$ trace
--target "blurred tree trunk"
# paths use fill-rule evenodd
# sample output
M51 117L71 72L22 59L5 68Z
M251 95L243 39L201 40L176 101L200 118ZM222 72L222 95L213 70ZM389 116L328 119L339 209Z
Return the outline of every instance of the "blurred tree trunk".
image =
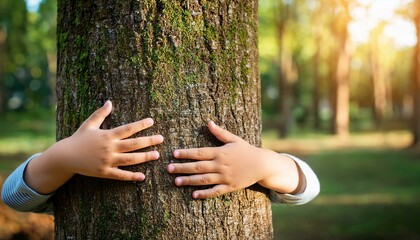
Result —
M19 81L23 82L26 80L24 75L25 75L26 66L25 57L27 54L27 15L26 2L23 0L15 0L13 1L0 1L0 113L7 109L8 101L14 91L22 91L21 83ZM16 106L17 108L21 106Z
M344 0L340 0L340 4L338 6L338 13L335 21L333 31L338 43L337 64L334 72L333 97L333 119L332 124L333 133L341 137L347 137L349 130L349 86L350 64L350 41L348 35L347 27L350 20L350 16L348 3Z
M417 38L418 40L414 50L413 62L411 82L412 88L413 105L412 126L413 141L412 144L414 146L420 146L420 0L416 0L414 3L414 13L415 13L413 18L416 29Z
M5 46L7 34L6 29L1 26L0 27L0 113L3 113L5 109L5 86L4 82L5 72L5 63L4 59L6 59L5 54Z
M128 168L143 171L147 178L143 183L123 182L76 176L59 190L54 201L56 232L56 239L272 239L271 208L265 189L255 186L216 198L205 200L192 200L193 187L178 188L173 185L174 177L166 173L166 167L172 159L173 149L220 145L208 131L205 124L211 119L255 145L260 145L261 123L257 39L258 17L257 1L214 1L210 2L188 1L119 1L107 2L78 0L74 1L58 0L57 139L61 139L71 135L86 118L108 98L113 102L114 110L104 123L102 128L110 128L150 116L155 119L155 126L141 134L163 134L166 142L156 147L162 156L158 161Z
M312 103L313 125L315 129L321 129L320 116L319 110L320 108L320 104L321 88L322 80L320 71L321 61L321 49L322 43L321 45L322 33L322 24L321 19L323 11L324 2L320 1L317 6L317 8L314 12L312 16L313 20L313 35L315 43L315 49L316 47L315 53L313 59L313 83L314 81L312 96Z
M287 137L294 121L292 110L293 104L293 85L297 79L297 70L292 55L292 51L289 45L285 44L284 39L288 27L288 23L291 19L294 11L293 4L295 3L287 3L279 2L278 4L277 25L276 23L277 28L280 62L279 67L280 69L278 78L279 96L278 104L279 108L280 117L279 130L279 134L281 138Z
M386 109L387 101L387 92L385 78L386 77L385 70L384 62L381 61L380 38L382 36L385 25L385 23L383 22L374 29L372 31L370 35L370 43L369 41L370 49L369 56L371 71L371 78L373 90L373 113L376 126L381 126L384 118Z
M48 43L44 43L47 62L48 73L47 76L47 82L48 88L52 90L51 95L49 101L54 102L56 98L56 92L53 90L56 89L57 62L56 37L57 15L52 13L56 13L57 5L57 0L45 0L40 4L39 9L40 19L43 25L49 24L52 26L44 34L48 37L46 38L51 40L54 44Z

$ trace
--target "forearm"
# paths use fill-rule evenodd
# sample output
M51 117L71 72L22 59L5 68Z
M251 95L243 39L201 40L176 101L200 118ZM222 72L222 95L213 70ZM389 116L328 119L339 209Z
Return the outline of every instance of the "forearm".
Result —
M259 157L260 161L262 161L262 171L266 172L263 174L264 178L257 183L271 190L281 193L295 194L300 193L305 186L305 178L301 170L294 160L287 156L288 155L279 154L273 151L265 149L261 149L261 153Z
M278 154L284 157L288 158L294 161L298 168L300 173L300 177L298 191L289 193L282 192L271 189L270 194L270 199L275 203L281 203L293 205L301 205L307 203L311 201L319 194L320 190L320 183L315 173L309 165L305 162L294 156L287 154Z
M56 143L44 152L30 161L27 166L24 173L24 180L27 185L34 190L39 193L44 194L49 194L55 191L71 178L75 173L70 172L68 166L66 166L67 161L65 160L65 156L68 150L64 145L66 144L65 140Z

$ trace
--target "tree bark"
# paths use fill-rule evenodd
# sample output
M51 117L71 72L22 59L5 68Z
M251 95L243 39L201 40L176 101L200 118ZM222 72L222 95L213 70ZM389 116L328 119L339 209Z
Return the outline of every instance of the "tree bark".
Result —
M206 129L207 121L212 120L255 145L260 145L261 123L260 83L258 64L257 33L258 21L256 0L248 1L233 0L225 1L113 1L70 1L58 0L57 140L71 135L86 118L108 98L113 102L114 110L104 123L102 128L111 128L151 116L155 121L154 127L140 134L162 134L165 138L164 144L156 147L162 156L157 161L128 168L143 171L146 176L145 182L123 182L79 176L73 178L59 190L54 201L56 239L272 239L271 208L264 188L256 185L244 190L206 200L194 200L191 196L194 187L177 188L173 185L174 177L166 173L166 167L172 160L173 149L221 145Z
M420 41L420 0L416 0L414 3L414 12L415 14L413 18L414 23L416 27L416 32L418 41L414 49L413 62L411 82L412 95L413 101L412 127L413 142L412 143L413 146L420 146Z

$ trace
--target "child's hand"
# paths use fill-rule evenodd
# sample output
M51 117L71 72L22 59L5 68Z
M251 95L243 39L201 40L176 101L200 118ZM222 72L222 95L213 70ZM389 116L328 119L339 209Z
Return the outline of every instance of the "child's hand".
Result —
M108 130L101 130L100 126L104 120L110 113L112 109L111 102L107 101L104 106L95 111L79 128L73 135L54 144L44 152L30 161L27 166L24 175L24 180L31 188L40 193L45 194L51 193L59 188L75 174L120 180L133 181L142 181L145 177L143 173L139 172L134 172L120 169L117 167L132 165L158 159L159 155L157 151L141 152L133 152L133 151L162 143L163 139L161 135L133 138L129 139L128 137L153 125L153 120L149 118L136 122L128 124Z
M108 130L102 130L100 127L104 120L110 113L112 109L111 101L107 101L104 106L96 110L79 128L72 136L64 140L68 150L72 153L69 157L68 166L71 171L82 175L120 180L135 181L143 180L145 177L143 173L123 170L117 167L133 165L149 161L158 159L160 154L156 151L140 152L131 152L133 151L162 143L163 139L161 135L133 138L127 138L134 134L150 127L153 125L153 120L150 118L124 125Z
M189 176L182 176L175 179L176 186L183 186L190 185L194 186L209 185L214 185L213 187L203 190L198 190L193 193L193 198L208 198L218 196L226 193L235 191L250 186L266 177L267 173L263 155L265 150L253 146L241 138L218 126L213 122L209 122L208 127L213 135L226 145L218 147L212 147L189 149L175 150L173 154L175 158L192 159L200 161L185 163L175 163L168 165L167 169L169 173L178 174L194 174Z

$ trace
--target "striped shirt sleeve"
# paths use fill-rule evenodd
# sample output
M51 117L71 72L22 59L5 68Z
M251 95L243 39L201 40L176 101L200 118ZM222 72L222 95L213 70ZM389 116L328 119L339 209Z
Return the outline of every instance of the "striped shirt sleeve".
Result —
M24 172L28 163L34 158L40 154L35 154L23 163L10 174L6 180L3 185L1 196L4 203L11 208L18 211L27 212L48 213L52 214L52 204L49 200L53 193L47 195L41 194L32 189L25 183L24 178Z
M316 175L309 165L303 161L296 157L288 154L283 154L294 160L300 168L305 178L306 185L304 190L301 193L292 195L293 194L285 194L279 193L275 191L270 190L269 196L271 201L274 203L279 203L293 205L300 205L308 203L312 200L319 194L320 190L320 184L318 179Z

